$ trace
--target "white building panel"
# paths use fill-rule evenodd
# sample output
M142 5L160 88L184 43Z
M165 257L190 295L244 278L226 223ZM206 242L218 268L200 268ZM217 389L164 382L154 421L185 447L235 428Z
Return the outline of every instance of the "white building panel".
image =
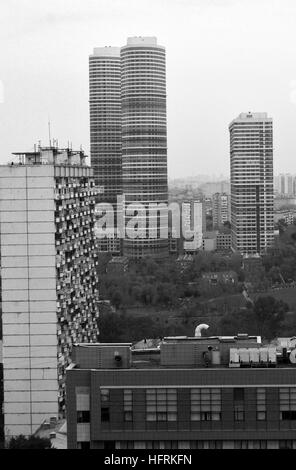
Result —
M43 244L41 245L31 245L29 248L29 252L30 256L55 256L56 253L54 244L46 244L48 245Z
M35 200L54 199L54 190L49 188L39 188L41 189L35 188L28 188L28 199ZM1 189L0 191L0 196L1 194ZM18 190L21 191L23 190Z
M31 405L30 402L26 402L24 403L7 403L5 407L5 411L8 413L16 414L21 413L30 413L31 409Z
M11 380L6 380L5 373L4 374L4 393L7 391L24 391L26 392L30 391L31 387L30 380L19 380L15 379Z
M56 333L55 335L44 334L42 335L32 335L30 341L31 346L56 346L57 341L57 337ZM37 326L45 326L43 325L34 325Z
M2 258L1 256L1 266L4 268L9 267L14 268L23 267L27 267L28 265L28 257L26 256L11 256L7 257L3 256Z
M12 223L16 222L18 223L22 223L26 222L27 218L27 215L25 211L24 210L22 211L18 210L18 211L11 212L13 211L6 212L2 211L1 214L1 221L4 223Z
M14 278L26 279L28 276L28 271L27 267L23 268L12 268L14 267L8 268L3 268L2 266L1 273L2 279L16 279Z
M57 371L56 366L55 368L47 369L32 369L31 372L31 378L35 380L40 379L47 379L56 380L57 378Z
M5 394L4 411L6 414L6 404L15 402L16 403L24 403L28 402L29 404L31 397L30 392L10 391L6 393Z
M23 358L23 359L28 361L24 367L29 367L29 362L27 358L29 358L29 337L27 336L19 337L15 340L14 336L8 336L4 338L3 345L4 346L3 353L3 358L7 364L6 359L11 361L11 365L6 367L4 370L4 374L5 376L5 371L9 368L13 369L17 367L17 360L14 364L14 359L18 358L19 359ZM20 341L18 342L24 345L16 345L17 339ZM5 330L4 333L5 336Z
M10 301L28 301L28 290L24 290L14 291L8 290L10 291L4 291L2 292L2 296L3 302Z
M55 300L56 298L56 290L51 290L47 289L49 290L31 290L30 293L30 298L33 302L34 300L38 301L43 301L41 300L48 301Z
M57 349L57 347L31 347L31 354L32 358L53 357L56 357Z
M56 301L30 301L29 305L30 307L30 311L33 312L38 312L39 315L42 316L43 312L47 314L49 313L47 312L54 312L55 318L55 322L56 320L56 310L57 304L56 306Z
M1 255L5 257L12 256L27 256L28 252L28 250L27 245L3 245L1 248Z
M56 261L56 257L54 256L44 256L46 255L40 256L32 256L30 253L30 255L28 258L30 267L55 267Z
M26 201L24 200L0 200L0 211L9 211L13 212L14 211L18 212L25 211L27 208Z
M54 222L55 216L53 211L47 211L43 210L45 211L29 211L28 214L28 221L29 223L34 222Z
M4 325L4 328L5 336L10 335L16 336L19 335L28 335L29 333L29 326L28 324L24 324L18 323L16 324L12 324Z
M7 188L3 189L0 189L0 199L13 200L25 200L26 198L26 189L16 188Z
M31 433L38 429L32 430L32 427L29 425L10 425L12 424L5 426L4 429L5 434L8 438L10 436L27 435L31 435Z
M3 291L8 290L24 290L28 289L28 279L22 279L18 278L14 279L8 279L2 278L2 289Z
M32 404L32 412L39 417L41 413L46 413L47 415L47 420L48 418L48 413L53 416L57 416L58 411L57 406L56 400L53 402L42 402L38 403L38 402Z
M32 278L56 278L56 268L54 267L29 267L29 277Z
M29 222L28 227L28 233L40 233L38 234L47 233L55 233L55 227L54 222Z
M39 199L35 199L29 200L27 202L27 207L28 211L54 211L55 209L55 204L53 199L51 198L47 199L43 199L41 202Z
M3 324L8 323L6 324L13 323L14 321L19 322L27 322L28 320L28 316L27 312L29 311L29 303L27 302L19 302L14 301L10 302L3 302L2 305L2 311L10 315L4 315L2 319Z

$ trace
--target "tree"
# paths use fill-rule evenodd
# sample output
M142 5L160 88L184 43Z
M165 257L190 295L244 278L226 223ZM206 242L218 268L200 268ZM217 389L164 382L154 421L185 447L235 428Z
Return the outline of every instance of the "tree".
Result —
M265 297L259 297L254 303L253 311L254 321L257 330L259 334L263 337L267 339L272 339L276 337L279 333L282 324L285 318L285 314L288 312L289 308L287 304L281 300L277 300L271 296L267 296Z
M19 436L11 438L8 444L8 449L50 449L53 447L49 438L44 438L33 436L28 437L28 438L22 435Z
M118 309L122 303L122 295L120 291L119 290L115 290L112 294L111 297L111 301L113 305L114 305L116 309Z

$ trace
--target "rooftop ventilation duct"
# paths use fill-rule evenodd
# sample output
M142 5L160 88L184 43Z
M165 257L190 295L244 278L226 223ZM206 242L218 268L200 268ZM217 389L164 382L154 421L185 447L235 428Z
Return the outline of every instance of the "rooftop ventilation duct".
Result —
M207 330L209 327L209 325L205 324L201 324L197 326L195 330L195 337L201 337L201 331L203 330Z

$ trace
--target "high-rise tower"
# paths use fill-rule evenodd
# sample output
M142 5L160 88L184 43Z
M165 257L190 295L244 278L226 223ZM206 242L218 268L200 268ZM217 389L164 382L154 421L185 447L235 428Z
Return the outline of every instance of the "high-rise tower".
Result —
M102 47L94 49L94 53L90 56L89 61L90 105L90 128L91 150L91 165L94 171L95 183L101 190L97 196L97 203L107 203L111 204L113 208L114 224L114 234L110 233L108 237L99 238L101 234L97 233L99 251L108 252L115 254L120 254L121 248L121 243L116 230L117 222L117 196L122 195L122 162L121 139L121 72L120 47Z
M128 230L123 234L123 254L129 257L138 258L149 255L158 258L166 257L168 253L168 226L167 139L166 104L166 60L164 47L158 45L156 37L135 37L127 39L127 45L121 48L96 48L90 59L90 104L91 126L91 160L97 185L102 187L101 195L96 201L114 204L117 196L123 194L124 200L124 215L120 219ZM108 239L99 241L102 251L114 252ZM121 208L114 219L116 225Z
M20 161L0 167L0 211L1 309L3 336L4 402L5 436L9 437L21 434L32 435L43 421L65 413L65 370L71 361L70 357L73 342L98 342L97 280L94 228L95 191L91 168L86 166L83 151L75 152L68 149L51 148L40 148L35 152L17 154Z
M139 219L145 215L145 221L140 222L142 229L142 238L124 238L124 254L131 257L138 258L148 255L161 258L168 255L168 236L162 238L162 229L168 230L167 213L165 209L152 213L149 209L149 204L168 204L167 167L166 92L166 60L164 47L158 45L155 37L137 37L128 39L127 44L121 50L122 84L121 90L122 106L122 150L123 190L126 206L139 203L146 209L146 214L138 214ZM129 220L128 214L125 219L126 225Z
M231 188L231 215L232 237L232 249L243 254L263 253L267 247L272 246L274 238L274 207L273 184L273 120L264 113L242 113L229 125L230 135Z

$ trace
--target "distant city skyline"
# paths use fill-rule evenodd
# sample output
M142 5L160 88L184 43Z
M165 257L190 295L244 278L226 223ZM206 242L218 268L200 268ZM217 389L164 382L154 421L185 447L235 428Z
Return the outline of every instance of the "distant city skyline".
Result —
M82 146L90 156L88 96L88 55L94 46L123 44L128 36L155 36L167 49L168 136L168 173L170 178L184 177L199 173L229 173L229 147L228 124L232 117L242 112L267 112L274 117L274 159L275 173L294 172L296 145L296 63L294 59L296 50L296 3L292 0L264 0L260 2L240 0L215 1L211 0L162 0L119 1L69 0L45 2L34 0L3 0L1 4L0 33L1 64L0 75L1 163L6 163L12 151L32 147L31 140L37 136L44 146L48 144L48 120L51 121L52 136L63 146L74 136L73 147Z

